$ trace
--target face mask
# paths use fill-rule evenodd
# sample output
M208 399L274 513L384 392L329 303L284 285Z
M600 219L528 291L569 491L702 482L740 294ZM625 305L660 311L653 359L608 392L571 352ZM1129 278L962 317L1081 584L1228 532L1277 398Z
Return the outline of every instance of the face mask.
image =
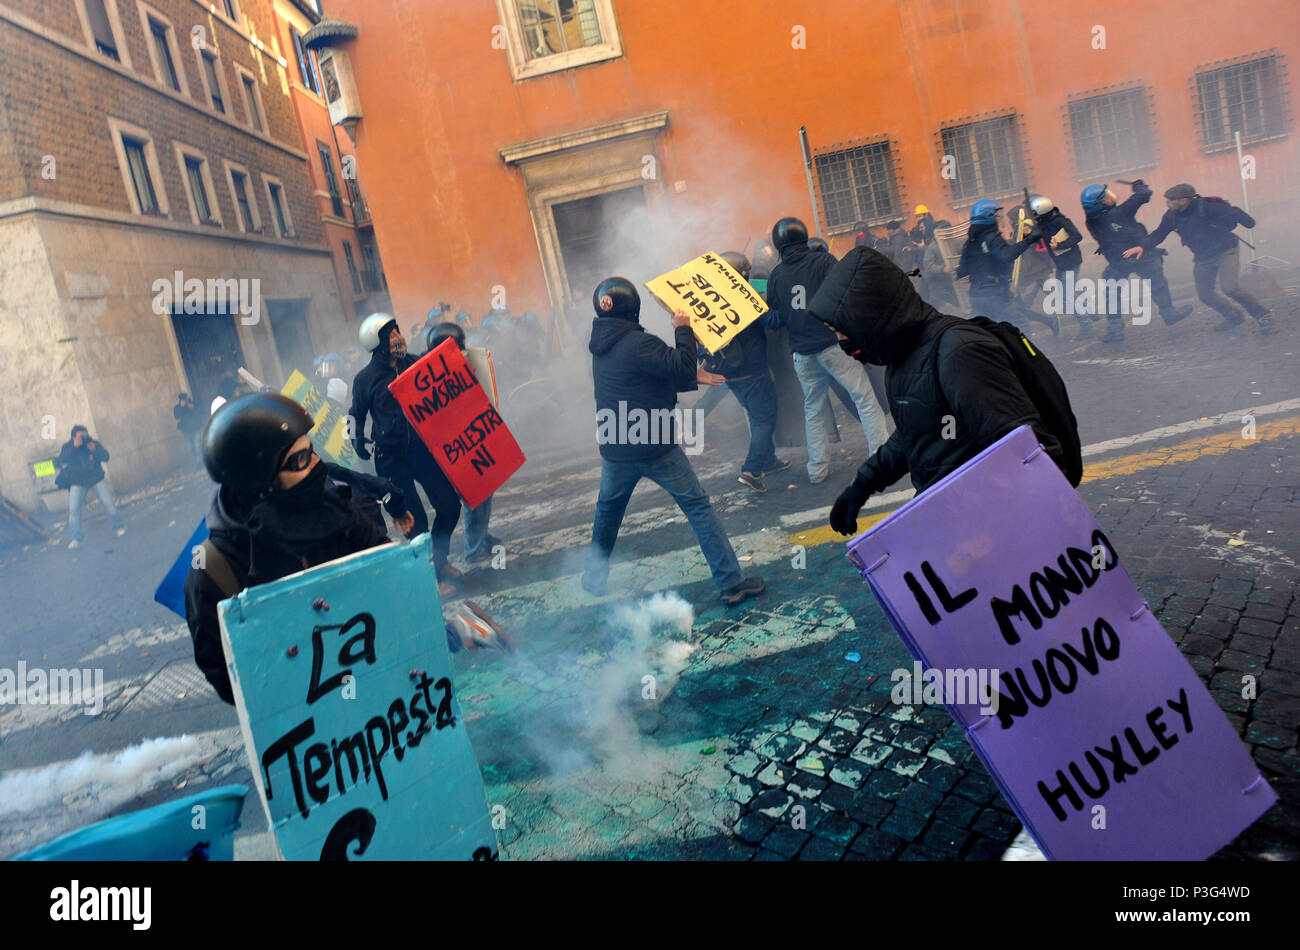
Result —
M286 489L277 489L271 497L278 502L294 507L314 505L320 502L327 479L326 467L323 461L318 461L306 477L290 488Z

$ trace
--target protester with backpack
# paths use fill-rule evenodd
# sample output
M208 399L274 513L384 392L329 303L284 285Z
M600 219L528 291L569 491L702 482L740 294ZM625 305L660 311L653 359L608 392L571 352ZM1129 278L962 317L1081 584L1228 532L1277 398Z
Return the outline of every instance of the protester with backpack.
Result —
M919 297L904 273L883 255L860 246L848 252L827 276L808 310L846 338L842 346L860 361L887 366L886 382L897 428L891 437L861 467L855 479L835 501L829 524L840 534L856 534L858 513L870 495L885 489L909 473L916 492L921 493L1020 425L1030 425L1047 452L1075 486L1083 473L1077 431L1064 387L1050 363L1013 326L943 315Z
M1213 329L1222 333L1244 323L1242 308L1257 320L1261 334L1267 335L1276 332L1271 312L1239 285L1239 263L1238 238L1232 231L1238 224L1252 229L1256 223L1253 217L1220 197L1201 197L1191 184L1174 185L1165 192L1167 210L1156 230L1143 241L1124 252L1124 257L1140 260L1146 252L1154 251L1172 231L1177 231L1182 241L1193 253L1193 269L1198 295L1205 304L1220 313L1225 319ZM1223 294L1217 293L1216 283L1222 288Z

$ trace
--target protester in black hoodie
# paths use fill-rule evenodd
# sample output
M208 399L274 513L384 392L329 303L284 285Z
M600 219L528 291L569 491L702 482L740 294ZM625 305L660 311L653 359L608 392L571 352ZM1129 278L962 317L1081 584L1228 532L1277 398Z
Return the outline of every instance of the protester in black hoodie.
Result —
M219 486L206 519L210 537L204 546L203 568L192 568L185 582L186 613L197 665L224 701L234 703L220 632L216 605L239 591L389 542L385 533L353 504L349 487L332 481L306 435L316 423L298 403L280 394L256 393L233 400L212 417L202 435L205 464ZM501 633L492 621L467 603L474 613L458 614L446 628L449 648L454 652L462 646L508 646L508 641L483 632Z
M55 485L69 490L69 549L77 549L82 542L81 511L87 489L92 490L100 500L117 535L125 534L125 527L104 478L103 464L110 459L108 450L92 437L84 425L73 426L70 440L63 444L54 465L59 469Z
M982 328L958 317L942 315L919 297L903 272L879 253L867 248L855 248L831 271L810 304L810 313L847 337L859 360L886 366L886 382L897 428L889 440L862 465L852 484L837 498L830 515L830 525L841 534L856 534L856 516L871 494L880 492L908 474L919 494L1018 426L1029 424L1048 453L1060 467L1064 461L1060 444L1043 423L1036 408L1017 377L1012 360L1002 343ZM951 416L956 429L944 423Z
M697 375L697 344L687 315L679 309L672 319L676 346L670 347L639 324L640 297L634 285L619 276L603 280L593 292L594 317L590 341L596 406L597 436L603 472L594 520L592 542L581 584L592 596L606 595L610 560L630 497L642 477L651 479L671 495L691 524L724 603L736 604L763 591L764 585L759 577L742 578L737 557L679 442L682 435L675 410L678 392L695 390ZM700 433L693 425L685 435L698 445Z

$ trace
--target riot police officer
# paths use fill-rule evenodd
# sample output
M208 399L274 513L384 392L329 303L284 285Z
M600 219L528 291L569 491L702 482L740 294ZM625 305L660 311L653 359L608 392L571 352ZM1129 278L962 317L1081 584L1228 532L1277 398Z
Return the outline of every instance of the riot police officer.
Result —
M1012 263L1042 236L1038 229L1031 229L1027 236L1014 244L1008 243L999 232L999 219L1004 220L1001 207L989 199L981 199L972 207L968 237L963 247L956 275L958 279L965 277L970 280L969 293L972 313L985 315L995 320L1009 320L1026 333L1029 321L1041 323L1051 328L1054 335L1059 335L1060 325L1058 317L1046 317L1026 307L1010 290Z
M1152 198L1152 190L1140 178L1131 183L1132 195L1121 203L1106 184L1094 184L1083 189L1080 197L1085 216L1085 225L1108 263L1101 277L1106 280L1125 280L1131 274L1149 282L1152 297L1166 325L1171 326L1190 314L1192 307L1175 307L1162 266L1163 250L1129 258L1124 257L1126 251L1143 243L1148 235L1147 228L1136 220L1137 211ZM1108 314L1109 327L1102 342L1122 342L1124 333L1122 315Z
M1030 210L1035 224L1042 233L1041 240L1045 242L1052 261L1057 279L1065 285L1072 285L1082 264L1082 253L1079 246L1083 236L1070 219L1064 215L1049 197L1035 194L1029 201ZM1094 317L1087 314L1075 313L1081 329L1075 342L1091 337Z

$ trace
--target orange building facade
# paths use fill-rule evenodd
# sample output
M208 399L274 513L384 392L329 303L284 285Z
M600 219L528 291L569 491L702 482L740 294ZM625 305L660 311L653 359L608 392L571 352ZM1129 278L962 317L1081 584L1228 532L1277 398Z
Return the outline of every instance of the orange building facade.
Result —
M356 26L358 35L335 46L351 60L359 118L353 123L358 165L365 175L396 314L404 325L443 298L479 317L495 304L579 329L596 279L617 272L640 282L704 250L751 248L781 215L800 216L816 225L838 253L851 245L854 221L911 223L916 203L957 223L981 196L1017 204L1023 187L1049 195L1082 226L1078 195L1085 184L1143 177L1158 191L1183 180L1240 204L1242 196L1233 132L1242 132L1251 208L1267 254L1293 249L1290 222L1300 209L1300 162L1289 95L1289 71L1300 51L1300 5L1293 0L1257 0L1245 16L1235 5L1207 0L1086 0L849 0L710 2L603 0L500 0L461 4L399 4L374 0L329 0L326 17ZM805 126L813 165L807 175L798 133ZM1153 228L1164 205L1158 196L1141 218Z

